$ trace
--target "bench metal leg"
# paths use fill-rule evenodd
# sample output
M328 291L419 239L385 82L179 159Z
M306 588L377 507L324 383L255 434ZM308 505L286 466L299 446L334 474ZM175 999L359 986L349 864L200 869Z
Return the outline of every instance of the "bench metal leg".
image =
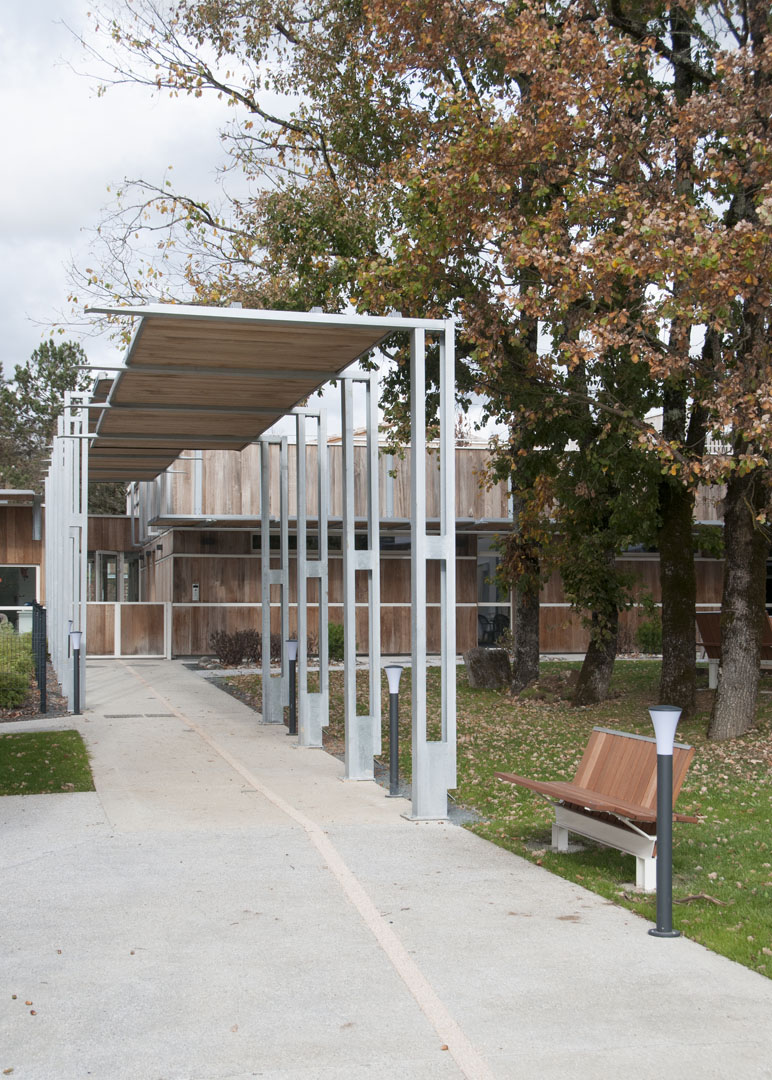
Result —
M567 829L556 824L552 824L552 847L558 851L563 852L567 852L569 848L569 834Z
M719 659L710 659L708 663L709 685L709 689L716 689L718 682Z
M656 892L656 857L649 858L638 856L636 859L636 886L640 889L646 892Z

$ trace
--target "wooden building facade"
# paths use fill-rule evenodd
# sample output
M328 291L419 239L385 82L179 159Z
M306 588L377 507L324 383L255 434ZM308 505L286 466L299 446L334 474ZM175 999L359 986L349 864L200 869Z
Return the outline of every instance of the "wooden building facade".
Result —
M31 490L0 490L0 621L7 621L22 631L31 630L31 605L33 601L42 601L45 595L44 538L41 504Z
M242 451L185 451L159 479L134 485L129 495L130 517L89 518L89 655L197 656L211 651L210 638L215 631L261 627L262 606L259 447L253 444ZM511 624L510 598L492 583L496 565L495 536L511 528L508 493L504 484L482 484L488 453L482 445L456 448L456 646L459 653L477 644L493 644ZM410 653L410 452L402 456L379 455L381 636L384 655ZM582 653L587 645L587 631L566 603L559 576L554 574L541 591L541 648L543 653ZM330 511L328 522L328 593L330 622L343 622L343 565L341 545L342 479L341 447L333 440L329 443ZM722 561L697 557L698 599L703 611L721 607ZM631 552L619 562L637 578L641 592L660 602L657 553ZM427 648L437 652L440 639L440 572L430 562L428 578ZM294 631L296 594L293 551L297 539L291 528L297 514L294 459L295 445L289 445L290 582L290 627ZM357 444L355 451L357 531L366 532L365 446ZM431 452L425 459L429 531L439 515L438 469ZM363 581L356 612L358 651L367 651L368 611ZM635 632L643 612L635 607L621 616L621 648L634 647ZM698 521L719 523L719 504L715 491L700 496L696 517ZM278 524L279 446L271 446L271 518ZM315 492L308 489L308 551L318 550ZM309 598L310 635L313 640L315 601L312 582ZM271 632L279 633L279 605L272 602ZM309 471L316 465L316 446L306 447ZM279 537L272 529L268 542L275 548Z

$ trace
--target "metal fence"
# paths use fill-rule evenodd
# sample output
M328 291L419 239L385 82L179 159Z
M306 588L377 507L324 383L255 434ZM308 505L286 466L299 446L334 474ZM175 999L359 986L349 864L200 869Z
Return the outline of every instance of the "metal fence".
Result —
M16 626L6 618L0 622L0 706L11 707L20 705L28 699L31 678L35 676L39 697L39 707L41 712L47 711L47 691L46 610L35 602L32 609L32 632L19 632Z
M45 713L47 709L47 630L46 609L38 603L33 602L33 613L32 648L35 666L35 675L39 693L39 707L41 713Z

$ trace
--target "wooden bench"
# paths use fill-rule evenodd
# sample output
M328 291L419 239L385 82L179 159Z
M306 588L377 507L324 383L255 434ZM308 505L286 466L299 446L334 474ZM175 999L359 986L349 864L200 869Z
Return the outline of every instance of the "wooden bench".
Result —
M696 620L702 646L708 659L709 677L709 689L716 689L718 682L718 673L721 657L721 611L717 612L696 612ZM772 621L768 615L763 626L760 660L761 668L772 668Z
M653 738L601 728L594 728L572 782L542 782L507 773L496 772L496 778L534 790L555 806L555 823L552 828L552 844L559 851L568 851L568 833L577 833L636 857L636 885L645 891L656 890L656 793L657 765L656 742ZM673 806L676 800L694 753L693 747L675 743L673 762ZM674 820L696 823L697 818L674 813Z

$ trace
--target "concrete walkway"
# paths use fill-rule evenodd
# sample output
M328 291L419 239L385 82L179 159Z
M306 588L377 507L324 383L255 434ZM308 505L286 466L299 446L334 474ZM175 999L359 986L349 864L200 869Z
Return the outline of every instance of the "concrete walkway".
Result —
M2 935L0 1013L0 1074L19 1080L241 1080L253 1077L287 1080L490 1078L681 1080L772 1077L772 982L686 941L652 939L643 920L452 825L412 825L399 816L408 806L371 783L341 784L342 764L319 750L298 750L283 729L259 726L254 713L178 663L97 661L89 663L89 711L82 717L4 726L4 730L76 726L90 747L97 793L2 798Z

